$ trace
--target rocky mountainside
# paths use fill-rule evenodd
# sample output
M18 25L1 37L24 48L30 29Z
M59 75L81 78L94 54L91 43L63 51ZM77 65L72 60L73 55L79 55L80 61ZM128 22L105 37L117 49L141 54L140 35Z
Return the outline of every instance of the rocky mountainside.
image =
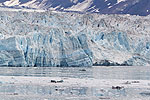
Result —
M114 5L108 9L107 8L102 10L101 13L106 14L125 14L138 15L145 16L150 14L150 0L125 0L124 2L120 2L120 3Z
M39 9L50 10L54 10L74 12L85 12L107 14L125 14L138 15L145 16L150 14L150 1L148 0L0 0L0 6L2 7L17 8L24 9L22 8L33 9Z
M0 66L81 66L104 65L139 65L146 66L150 65L150 27L150 16L143 17L141 16L119 15L110 15L88 14L81 14L69 12L55 12L51 11L43 12L34 12L12 11L0 11Z

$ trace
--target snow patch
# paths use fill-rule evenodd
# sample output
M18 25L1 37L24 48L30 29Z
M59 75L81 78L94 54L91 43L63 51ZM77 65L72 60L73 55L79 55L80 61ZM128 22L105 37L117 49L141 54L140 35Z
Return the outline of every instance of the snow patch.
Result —
M117 0L117 3L123 2L127 0Z
M91 4L93 0L86 0L82 2L77 4L78 5L74 5L71 7L64 10L76 11L80 11L83 12L89 7L90 7Z

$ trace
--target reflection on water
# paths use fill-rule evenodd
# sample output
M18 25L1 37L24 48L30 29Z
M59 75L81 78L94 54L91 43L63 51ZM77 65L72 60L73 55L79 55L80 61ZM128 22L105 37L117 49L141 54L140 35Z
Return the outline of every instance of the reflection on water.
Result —
M146 91L143 89L134 89L126 88L118 90L116 89L108 88L92 87L84 87L66 86L48 86L30 85L18 85L10 84L0 85L0 96L1 100L102 100L100 99L109 100L150 100L150 96L145 96L144 94L145 92L140 93L142 92L140 91ZM138 97L142 98L144 99L134 99L135 96L137 98ZM150 93L150 90L149 92L146 94ZM125 98L127 99L122 99ZM132 97L133 99L131 99ZM144 95L141 95L142 94Z
M92 68L86 68L86 71L82 71L83 68L64 67L63 68L61 67L35 67L37 68L33 67L3 67L5 68L1 67L0 68L0 75L9 76L36 76L41 77L39 76L44 77L66 77L79 78L83 78L88 77L88 78L92 77Z
M97 67L92 67L88 68L82 67L83 68L75 67L41 67L36 68L34 67L0 67L0 75L7 76L38 76L47 77L63 77L80 78L88 78L105 79L136 79L141 80L139 79L146 80L150 80L150 67L141 66L137 66L119 67L104 67L101 66Z
M145 98L143 95L145 95L146 94L146 98L142 100L150 100L150 96L147 96L148 93L149 95L150 93L150 89L147 88L146 90L144 89L134 88L130 89L130 88L117 89L113 89L110 87L106 87L104 88L100 86L94 87L82 86L60 86L56 85L50 86L52 85L46 85L26 84L22 84L4 83L6 84L0 83L0 100L99 100L103 99L108 100L134 100L134 95L137 99L138 97ZM29 76L48 77L59 77L80 78L86 78L107 79L130 79L135 80L133 79L144 80L150 80L150 68L148 67L137 66L133 67L104 67L98 66L100 67L92 67L88 68L82 67L83 68L75 67L66 67L62 68L58 67L40 67L36 68L32 67L0 67L0 76ZM122 98L126 98L127 99L122 99Z
M125 97L126 95L125 89L119 90L112 90L111 88L103 89L96 87L78 87L72 86L68 87L54 86L47 86L31 85L24 85L4 84L6 85L1 85L0 88L0 93L6 95L6 97L9 96L27 96L28 95L36 98L39 97L43 98L47 98L56 97L54 98L63 97L83 97L81 98L89 97L85 100L92 99L92 97L112 97L116 98L114 97L119 96ZM66 100L64 99L58 99L61 100ZM52 99L47 99L50 100ZM1 98L1 94L0 96ZM24 97L26 98L28 97Z

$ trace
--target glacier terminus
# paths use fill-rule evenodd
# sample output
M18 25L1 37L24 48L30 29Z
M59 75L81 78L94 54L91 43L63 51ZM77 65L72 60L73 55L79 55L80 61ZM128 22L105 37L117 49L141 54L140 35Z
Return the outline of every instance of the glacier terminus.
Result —
M107 65L126 65L135 66L137 65L146 66L150 65L150 16L123 15L115 15L91 14L82 14L70 12L65 12L49 11L39 12L35 11L31 12L23 11L0 11L0 66L37 66L41 66L45 67L52 66L80 66Z

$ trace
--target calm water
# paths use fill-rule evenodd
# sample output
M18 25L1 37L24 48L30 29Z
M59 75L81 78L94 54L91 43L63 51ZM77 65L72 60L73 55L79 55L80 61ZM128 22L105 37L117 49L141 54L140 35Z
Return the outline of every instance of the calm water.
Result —
M3 76L27 76L50 77L63 77L80 78L88 78L105 79L131 79L146 80L150 80L150 65L149 67L143 66L137 66L119 67L110 67L99 66L95 67L91 67L89 68L81 67L83 68L75 67L62 67L64 68L58 67L40 67L36 68L32 67L0 67L0 75Z
M101 99L108 100L150 100L150 88L144 88L142 89L138 87L136 88L127 88L119 90L113 90L113 89L109 87L104 88L99 86L98 87L94 87L82 86L83 87L77 86L51 86L47 85L45 86L35 85L29 84L31 85L25 84L18 85L14 84L6 84L0 83L0 100L103 100ZM127 79L136 80L150 80L150 67L138 66L118 67L110 67L98 66L96 67L92 67L88 68L82 67L83 68L75 67L66 67L62 68L58 67L41 67L37 68L31 67L0 67L0 76L26 76L45 77L58 77L79 78L86 78L105 79L121 79L129 80Z

